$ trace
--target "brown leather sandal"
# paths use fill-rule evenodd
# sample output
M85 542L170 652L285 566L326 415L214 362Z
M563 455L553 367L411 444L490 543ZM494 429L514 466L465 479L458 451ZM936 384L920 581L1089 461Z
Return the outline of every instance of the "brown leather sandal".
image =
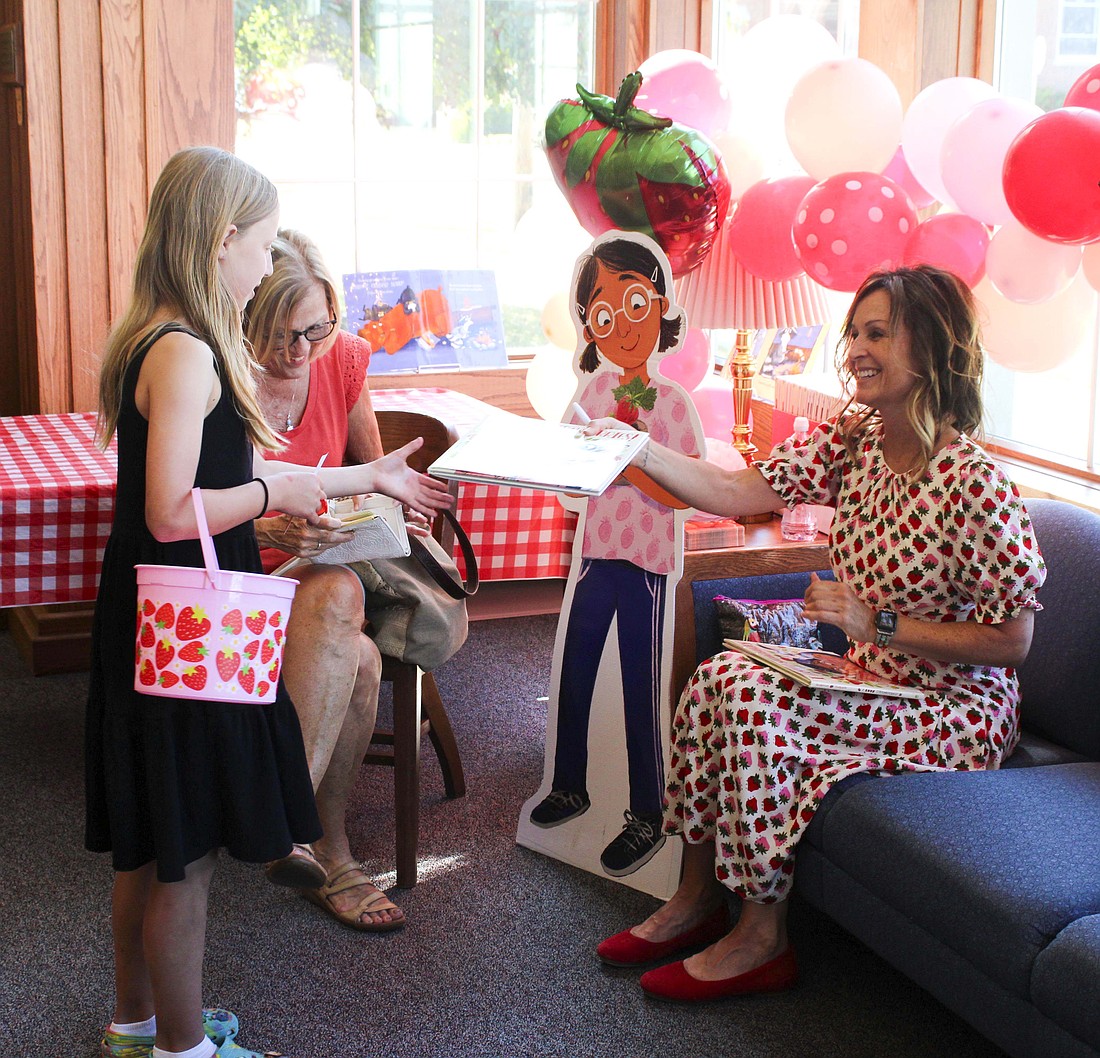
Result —
M350 861L335 868L323 885L302 891L302 895L311 902L324 909L340 922L352 928L366 932L390 932L402 928L406 923L404 912L390 901L386 894L375 886L367 876L362 864ZM332 901L333 896L357 888L367 890L357 904L345 910L337 910ZM398 917L386 922L364 922L361 916L382 911L396 912Z

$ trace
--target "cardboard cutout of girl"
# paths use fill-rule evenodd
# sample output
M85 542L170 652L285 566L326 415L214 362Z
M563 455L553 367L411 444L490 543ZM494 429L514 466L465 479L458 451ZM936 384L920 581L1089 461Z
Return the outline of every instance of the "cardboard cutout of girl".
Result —
M665 749L669 730L669 687L664 659L671 653L673 608L666 598L682 572L684 507L635 467L598 497L562 501L580 513L571 571L558 629L552 680L558 696L550 701L544 784L522 810L517 841L587 869L623 879L644 867L661 849ZM653 439L692 456L702 456L705 436L690 396L678 383L657 376L658 361L678 350L688 329L682 309L674 303L669 259L654 241L638 233L612 231L600 236L577 262L572 283L572 312L580 339L573 368L580 381L575 400L590 418L613 416L636 429L647 430ZM625 772L587 821L577 822L594 804L593 792L608 775L623 771L619 744L625 727ZM614 626L622 697L607 675L615 660L605 658L605 647ZM670 884L654 869L647 878L627 883L654 893ZM679 871L670 855L667 873Z

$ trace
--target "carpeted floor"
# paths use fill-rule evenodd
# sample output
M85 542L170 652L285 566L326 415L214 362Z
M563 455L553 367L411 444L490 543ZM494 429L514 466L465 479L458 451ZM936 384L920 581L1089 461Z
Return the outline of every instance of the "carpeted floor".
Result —
M996 1057L1000 1051L819 914L795 900L790 917L804 976L793 992L686 1010L646 1001L636 984L636 974L603 970L593 954L594 941L639 919L656 905L652 899L514 845L517 810L539 783L554 616L474 622L468 644L436 675L462 748L469 792L464 799L447 802L431 747L424 747L420 885L394 894L410 919L405 931L387 936L361 935L344 928L292 892L271 887L258 868L224 858L214 883L206 959L206 1000L238 1011L243 1046L279 1049L291 1058L637 1058L652 1056L767 1058ZM91 1058L112 1003L108 862L82 849L82 730L86 675L29 678L6 633L0 635L0 930L0 1054L9 1058ZM353 847L380 877L392 870L392 772L365 767L349 817Z

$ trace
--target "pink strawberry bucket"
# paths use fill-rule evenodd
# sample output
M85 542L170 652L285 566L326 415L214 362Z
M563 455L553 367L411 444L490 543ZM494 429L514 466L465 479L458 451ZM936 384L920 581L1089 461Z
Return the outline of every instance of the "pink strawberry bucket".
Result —
M289 578L220 569L203 508L200 489L191 490L206 568L136 564L138 598L135 690L145 694L210 701L269 703L274 700L282 661L286 625L298 581Z

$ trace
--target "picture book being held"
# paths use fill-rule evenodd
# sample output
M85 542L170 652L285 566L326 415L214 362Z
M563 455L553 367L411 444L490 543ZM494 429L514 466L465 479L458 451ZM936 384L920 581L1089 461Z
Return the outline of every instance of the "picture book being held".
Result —
M356 500L351 497L329 501L327 513L341 520L341 529L349 531L349 540L307 558L301 557L291 558L273 571L273 575L282 576L307 563L335 564L410 555L410 547L401 504L390 497L378 494L369 494Z
M805 686L818 690L864 693L874 695L916 699L922 698L926 692L921 688L900 685L878 676L842 656L829 651L758 642L727 639L722 642L726 650L739 651L758 663L776 670Z
M555 422L498 412L489 416L471 432L457 442L428 468L428 473L441 478L538 489L547 491L599 496L621 474L632 458L648 441L647 433L631 429L606 431L586 437L583 426Z

